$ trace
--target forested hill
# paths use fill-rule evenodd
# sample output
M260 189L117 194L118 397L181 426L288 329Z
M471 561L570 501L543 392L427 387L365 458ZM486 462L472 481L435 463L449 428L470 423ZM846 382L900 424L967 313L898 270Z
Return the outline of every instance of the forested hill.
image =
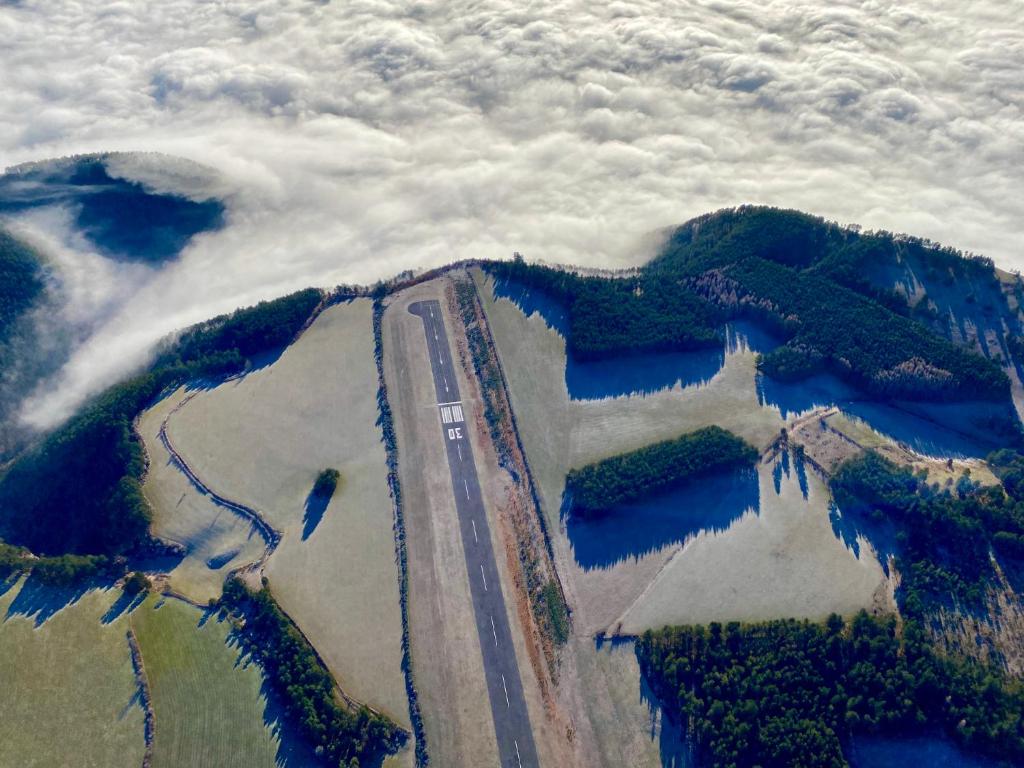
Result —
M4 229L0 227L0 364L3 360L2 346L9 340L17 319L34 305L42 293L43 285L39 258L29 246L14 237Z
M0 478L0 535L9 542L28 547L38 554L91 554L114 555L125 553L147 541L151 512L140 488L145 466L141 443L131 424L137 415L163 392L201 377L217 378L244 371L259 354L285 347L312 317L325 298L319 290L310 289L221 316L186 331L158 357L149 370L107 390L34 448L21 455Z
M916 264L950 280L997 281L991 261L944 249L922 240L883 233L863 234L796 211L747 207L722 211L693 220L674 232L662 252L637 275L618 279L559 275L558 271L517 262L491 266L498 279L512 279L555 295L568 305L570 323L569 350L579 358L668 348L684 349L715 338L725 318L750 317L772 327L787 343L761 360L761 371L776 378L793 379L828 369L875 396L899 399L961 400L978 399L1009 400L1009 380L999 364L965 346L950 342L930 322L937 311L931 302L884 286L888 274L912 255ZM616 322L622 312L633 318L627 326Z

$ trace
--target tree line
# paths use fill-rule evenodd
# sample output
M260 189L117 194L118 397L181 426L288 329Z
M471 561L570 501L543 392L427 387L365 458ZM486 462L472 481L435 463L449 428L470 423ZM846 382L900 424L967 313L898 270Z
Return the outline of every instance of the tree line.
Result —
M596 359L614 354L635 354L649 352L688 350L720 345L722 340L719 328L725 317L718 309L676 281L665 281L644 276L616 279L588 276L525 263L521 258L511 262L500 262L489 265L488 269L497 279L507 279L548 294L565 304L569 311L568 351L578 359Z
M733 467L754 465L758 456L757 450L730 432L717 426L710 426L673 439L653 444L640 449L603 460L568 472L566 488L573 514L592 515L638 499L650 494L714 472Z
M973 351L958 346L914 318L920 314L903 295L871 279L873 274L896 263L910 251L933 272L991 282L996 280L991 261L939 247L923 240L881 232L865 234L802 213L769 208L745 207L702 216L676 230L658 256L634 276L611 278L588 276L515 261L487 266L495 278L512 280L552 296L568 308L568 351L578 358L587 359L642 352L689 349L721 343L720 325L731 317L748 316L766 323L789 343L759 360L763 373L785 379L798 378L828 369L868 392L888 398L1009 400L1009 380L998 365Z
M220 604L235 619L236 635L243 650L259 662L274 690L283 702L285 714L297 727L326 765L347 768L376 765L381 758L400 749L406 743L407 735L389 720L363 707L352 709L343 702L337 692L334 680L304 636L278 606L266 584L259 590L251 590L240 578L231 578L226 582Z

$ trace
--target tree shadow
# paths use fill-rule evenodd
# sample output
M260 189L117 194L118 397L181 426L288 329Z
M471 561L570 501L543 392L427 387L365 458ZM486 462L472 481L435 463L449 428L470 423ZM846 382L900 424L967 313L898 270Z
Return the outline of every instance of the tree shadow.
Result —
M593 360L581 360L567 353L564 375L570 400L593 400L624 396L642 396L677 387L705 386L723 367L727 356L740 351L767 351L778 346L780 340L752 323L742 320L725 326L723 345L694 350L635 353L620 353ZM549 327L568 341L570 332L569 309L563 302L545 293L514 280L502 279L494 282L493 296L513 303L527 318L537 313Z
M16 572L0 578L0 598L13 588L18 582L20 578L20 572Z
M305 500L303 522L303 529L301 539L303 541L307 540L313 533L319 525L331 500L331 497L316 493L312 489Z
M258 660L247 650L236 630L232 629L227 635L226 644L237 653L234 665L235 669L247 669L251 666L255 666L261 674L260 696L264 702L263 721L277 743L275 765L281 768L305 768L312 765L322 765L323 761L302 735L295 721L289 715L283 699L277 694ZM228 620L224 613L215 610L205 611L203 624L210 620L221 622ZM381 768L386 754L370 762L360 764L374 768Z
M133 594L121 589L121 593L107 611L101 618L101 623L105 625L109 625L126 613L130 613L140 606L145 600L148 593L144 591Z
M21 589L9 607L5 618L17 616L31 619L36 627L42 626L46 621L64 608L76 603L90 590L106 586L109 587L109 581L99 580L87 580L68 585L59 586L43 583L36 575L30 575L25 581Z
M694 768L697 764L695 745L683 726L675 721L664 708L642 673L639 677L639 701L646 706L648 714L648 735L651 741L657 740L659 748L659 757L662 768ZM635 643L632 639L616 638L611 641L613 646L628 645L632 647L635 655ZM605 641L597 640L597 649L600 650Z
M563 495L563 514L575 561L584 569L605 568L630 558L639 559L668 545L679 544L704 531L720 532L727 529L747 511L760 509L759 485L756 470L739 470L716 473L652 495L647 498L613 508L601 514L583 517L573 514L569 500Z

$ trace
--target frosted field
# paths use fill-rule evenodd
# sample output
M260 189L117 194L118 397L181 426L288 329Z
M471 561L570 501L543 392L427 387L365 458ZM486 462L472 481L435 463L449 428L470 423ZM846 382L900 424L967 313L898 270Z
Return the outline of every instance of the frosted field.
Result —
M153 701L155 728L153 768L179 768L183 766L218 768L303 768L318 765L306 751L297 747L295 738L280 739L276 712L261 693L262 677L259 667L240 660L238 649L228 644L229 624L212 617L205 621L203 612L179 600L151 597L130 616L140 647Z
M480 290L509 384L521 435L553 530L561 531L554 544L574 605L577 631L634 633L671 623L795 616L821 617L832 611L849 612L873 605L885 574L867 545L856 554L835 537L828 519L828 490L808 471L808 496L804 499L795 477L785 477L778 494L772 486L772 467L759 468L760 515L739 510L725 530L709 531L598 567L581 560L559 515L565 473L572 468L711 424L724 426L763 450L787 422L778 407L760 404L755 377L755 352L742 343L729 344L721 369L704 384L671 387L651 394L614 397L597 400L571 400L565 382L565 340L537 314L527 317L510 300L493 298L489 282Z
M605 632L635 633L664 624L789 616L818 616L886 604L890 596L882 566L866 541L850 548L834 534L829 517L827 488L810 470L799 476L792 462L787 473L772 462L759 467L747 490L759 512L741 507L726 515L722 525L686 533L677 540L641 547L597 565L604 551L582 552L576 530L575 546L559 510L567 470L714 423L723 426L764 450L787 423L780 408L760 403L755 377L755 352L739 339L728 346L720 369L701 384L677 385L652 393L591 400L570 400L566 379L566 342L538 313L527 317L513 302L495 296L479 271L475 276L508 382L520 433L551 527L558 566L572 608L575 635L564 655L574 683L562 693L572 699L581 739L593 742L592 765L685 766L691 762L674 729L661 729L660 713L645 694L631 643L596 645L593 636Z
M393 512L387 489L384 451L377 426L376 387L370 301L364 299L331 307L274 362L239 379L199 393L171 418L167 431L173 443L206 484L219 493L261 511L285 536L265 568L276 598L312 642L348 694L377 708L408 728L408 708L400 665L401 628L393 535ZM309 519L305 506L317 473L326 466L339 469L344 480L320 519Z
M139 768L144 754L144 725L126 637L127 617L112 609L121 594L121 590L89 590L75 602L49 615L67 602L66 592L50 589L23 589L24 580L15 585L0 586L0 677L0 765L24 768L51 768L59 765L80 768Z
M231 570L259 559L265 548L265 541L249 523L235 514L215 504L206 496L198 492L189 480L171 460L170 455L159 437L160 426L171 410L176 407L187 394L185 388L181 388L143 413L137 426L150 459L150 467L142 488L154 511L152 530L154 535L183 545L188 549L185 558L170 572L170 584L172 588L200 604L220 596L224 579Z

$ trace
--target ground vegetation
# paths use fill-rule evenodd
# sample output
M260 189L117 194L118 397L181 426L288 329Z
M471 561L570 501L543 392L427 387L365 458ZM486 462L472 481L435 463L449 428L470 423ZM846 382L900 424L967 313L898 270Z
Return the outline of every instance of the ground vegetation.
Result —
M757 450L728 431L716 426L710 426L678 437L597 462L569 472L565 483L573 514L588 515L601 512L710 473L738 466L750 467L757 461Z
M237 636L244 650L260 663L277 695L282 699L285 715L291 719L327 765L354 768L360 765L373 765L374 761L401 748L407 739L406 734L386 718L363 707L353 709L341 698L331 675L300 631L280 609L266 585L260 590L252 590L236 577L226 583L220 604L236 618Z
M912 619L900 630L894 617L878 618L861 611L849 624L835 614L824 623L784 620L755 624L712 624L706 627L671 627L643 634L636 646L642 670L673 719L687 725L708 765L725 768L737 766L847 766L842 747L858 734L943 733L965 747L1016 762L1024 757L1024 691L1020 684L981 664L937 654L921 625Z
M107 390L84 408L81 412L18 458L0 479L0 528L6 539L43 554L121 554L147 543L152 512L140 488L147 461L133 425L134 419L163 392L197 378L226 376L244 371L259 353L283 347L302 329L322 300L321 292L311 289L211 320L186 332L163 352L149 370Z

